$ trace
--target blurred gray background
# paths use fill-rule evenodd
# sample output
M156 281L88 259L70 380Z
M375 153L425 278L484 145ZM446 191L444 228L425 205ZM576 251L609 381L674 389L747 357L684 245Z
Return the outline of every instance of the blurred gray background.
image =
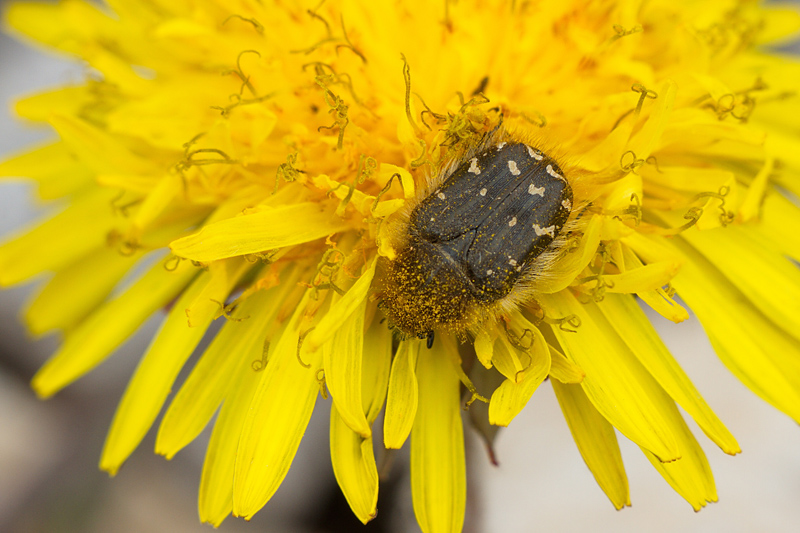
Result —
M496 446L500 467L490 466L481 442L468 431L469 493L468 532L594 531L599 532L677 531L800 532L800 431L795 423L760 400L730 375L713 353L696 319L677 326L655 316L654 321L665 340L705 398L738 439L744 453L732 458L720 452L689 419L715 474L720 501L696 513L664 482L634 444L619 436L630 484L633 507L616 512L596 484L579 456L549 385L543 385L520 416L500 436ZM106 432L125 385L161 317L155 317L108 362L49 401L39 401L27 385L32 375L56 346L56 339L31 340L20 325L19 310L35 288L35 284L0 291L0 532L191 532L212 530L198 521L195 501L208 431L170 462L153 454L153 430L114 480L96 468ZM235 532L361 531L337 491L328 456L327 427L328 402L321 400L293 466L277 496L250 523L229 518L219 530ZM14 97L38 89L82 80L84 67L24 45L0 33L0 158L53 136L49 130L34 129L12 118L10 108ZM362 531L417 531L411 508L405 458L400 456L390 482L382 487L379 518ZM0 240L48 212L36 201L31 184L10 180L0 181Z

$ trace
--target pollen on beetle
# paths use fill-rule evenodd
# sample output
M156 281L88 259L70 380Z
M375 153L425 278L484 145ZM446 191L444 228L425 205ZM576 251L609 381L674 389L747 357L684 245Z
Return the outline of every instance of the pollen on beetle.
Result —
M509 227L512 227L516 225L517 223L517 217L515 216L513 217L512 217L508 223Z
M470 160L471 164L468 170L468 172L478 175L482 172L481 171L478 165L478 161L475 157Z
M568 199L564 199L566 200L563 200L561 205L566 209L571 210L572 208L572 204L570 200Z
M437 195L438 198L442 200L444 200L446 199L446 195L444 193L440 192Z
M481 197L482 196L486 196L487 192L487 190L486 188L482 188L479 193Z

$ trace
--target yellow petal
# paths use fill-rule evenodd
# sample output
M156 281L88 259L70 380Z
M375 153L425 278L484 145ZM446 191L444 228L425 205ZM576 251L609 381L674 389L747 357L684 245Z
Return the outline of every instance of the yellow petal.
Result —
M721 121L714 115L697 107L685 107L673 111L670 122L666 127L661 138L660 147L668 146L671 152L691 153L698 146L704 146L705 153L716 155L726 155L736 159L740 157L743 146L762 146L766 135L764 131L753 128L742 128L739 123ZM686 131L691 131L693 135L687 135Z
M761 28L755 37L757 44L773 44L778 41L795 39L797 32L800 28L800 14L797 10L795 5L766 5L764 10L760 12L761 20Z
M618 164L620 154L624 153L634 124L633 120L629 119L622 122L589 151L583 154L580 161L580 166L590 172L600 172Z
M420 400L411 438L411 483L413 506L420 527L424 533L459 533L463 525L466 502L466 475L464 449L464 437L462 428L459 390L460 381L452 370L446 354L433 348L419 355L419 392Z
M765 400L800 423L800 349L796 340L778 328L760 312L754 308L752 303L716 269L689 246L676 239L675 243L689 259L672 283L700 320L716 352L725 365L748 387Z
M740 230L748 233L751 239L760 239L768 241L778 250L796 261L800 261L800 234L797 230L800 225L800 208L783 195L777 192L773 192L766 195L763 207L763 212L760 225L743 225Z
M413 178L409 171L405 168L381 162L379 171L380 181L386 183L393 175L398 175L401 181L403 196L404 199L409 200L415 197L415 187Z
M367 419L370 425L375 421L382 409L387 393L392 360L392 331L383 324L376 322L367 330L364 340L364 354L366 355L362 369L362 399Z
M402 208L406 203L406 201L401 199L389 199L380 201L370 213L376 218L385 218Z
M360 303L349 316L334 335L332 340L323 346L323 367L325 371L325 380L335 404L337 413L349 427L363 438L371 438L372 434L364 412L362 401L362 364L364 337L364 315L366 307L366 299L362 299ZM333 313L334 304L328 314Z
M715 197L710 197L701 207L702 213L690 231L707 230L718 228L723 226L721 211L723 207L723 200ZM739 205L738 199L740 186L736 178L733 177L723 185L728 191L724 200L727 205Z
M682 255L669 245L665 239L643 234L639 232L634 232L621 239L626 246L623 250L629 249L635 252L635 256L629 253L625 255L626 270L639 267L644 263L653 263L665 261L682 264L685 260ZM632 258L637 260L634 262L628 261Z
M674 105L677 92L677 86L675 82L671 80L666 80L658 89L656 102L647 121L637 134L632 139L627 148L634 152L636 159L646 160L655 149L668 122Z
M76 325L103 302L126 272L141 258L141 254L123 255L116 250L108 247L101 247L57 273L29 304L24 313L26 323L33 334L38 335L57 329L69 329Z
M482 329L477 334L474 342L474 346L476 353L478 359L485 368L490 369L492 366L492 360L494 356L494 340L486 330Z
M376 197L368 195L361 191L351 188L346 183L338 181L325 174L321 174L313 177L311 181L317 188L341 200L336 210L336 216L344 216L346 208L349 206L355 207L358 211L366 216L370 214L370 210Z
M143 42L137 31L132 31L117 19L110 16L98 6L85 1L72 1L53 4L41 2L15 4L8 14L9 23L16 29L49 46L80 56L101 73L101 78L112 87L121 88L130 93L137 89L142 92L145 80L138 76L131 65L144 65L137 53L139 48L148 48L148 42ZM150 49L151 56L156 52Z
M331 405L330 424L330 436L331 458L335 476L340 487L353 512L360 521L365 524L374 518L377 513L378 485L378 473L374 457L372 437L364 438L352 430L339 415L335 403Z
M618 242L624 237L634 232L635 230L622 222L621 216L617 215L617 219L610 216L604 216L600 236L600 240L610 243ZM637 208L635 196L628 195L626 198L619 198L616 204L622 206L615 211L620 213ZM623 181L627 181L632 176L636 177L636 181L641 182L641 178L630 173ZM640 198L642 194L639 188L639 192L635 194ZM610 244L608 252L610 253L610 249L613 244Z
M798 150L800 143L795 132L792 131L786 132L774 128L770 130L768 146L770 153L780 160L782 164L791 169L790 173L776 173L774 177L777 183L795 195L800 194L800 184L798 184L796 179L792 179L797 168L800 167L800 154Z
M239 365L232 380L237 385L228 389L224 402L215 422L206 453L200 482L198 507L201 520L217 528L233 510L233 485L235 461L242 431L247 413L261 376L261 372L254 372L249 365Z
M93 251L56 273L43 289L29 304L24 316L30 331L37 335L56 329L70 330L74 327L93 310L99 307L123 277L142 257L142 250L164 246L169 241L198 219L200 214L178 210L168 219L163 221L151 232L144 234L141 239L142 247L129 254L123 254L118 249L105 245Z
M141 30L135 30L90 2L72 1L53 4L41 2L14 5L8 14L9 22L18 30L45 44L81 57L100 72L102 81L129 94L136 89L142 92L145 81L135 73L132 65L143 65L147 56L152 57L159 52L149 46L150 39L141 39ZM149 54L142 56L137 52L142 49L148 50Z
M17 101L13 107L17 115L28 120L38 122L47 122L50 116L54 114L71 116L80 115L87 109L96 104L96 95L92 95L92 89L85 85L61 87L55 89L41 91L27 95Z
M73 116L61 115L54 115L48 120L78 160L98 174L126 172L137 174L151 174L157 172L153 164L135 154L118 139L107 132Z
M169 150L175 150L202 131L209 132L214 126L214 121L219 118L219 111L210 107L219 104L219 95L229 93L230 86L226 79L220 76L219 79L199 75L194 72L183 70L180 80L162 80L157 91L150 91L139 98L126 100L105 116L110 132L145 139L149 145ZM223 150L223 145L216 146ZM191 96L187 98L189 91Z
M518 353L517 349L508 340L502 333L495 339L492 362L495 368L509 380L515 383L521 383L526 377L529 364L533 360L526 354ZM521 361L524 357L525 362Z
M536 288L545 293L554 293L562 290L571 284L580 273L589 263L595 255L600 241L600 233L603 226L603 216L593 216L586 227L577 249L567 254L553 266L553 273Z
M531 346L524 355L530 357L531 361L525 371L523 380L519 382L507 379L494 391L490 400L489 409L489 420L492 425L507 426L513 419L525 406L535 391L549 373L551 366L550 353L546 342L538 328L533 327L529 329L533 335L533 341Z
M166 209L174 206L175 200L184 193L184 184L180 175L176 173L174 174L167 174L163 176L144 198L132 219L132 224L136 231L142 231L150 227L155 219Z
M598 484L608 497L617 510L630 505L629 487L614 428L596 409L579 386L562 384L554 380L551 382L563 414L568 424L574 440L583 458Z
M85 49L84 56L89 64L101 74L104 81L114 86L120 87L124 87L129 94L144 93L152 88L148 85L148 81L135 70L129 59L121 57L117 53L107 50L102 47L93 47L88 50Z
M396 259L397 253L396 242L394 242L394 236L389 224L381 224L378 228L376 238L376 242L378 249L378 255L381 257L385 257L390 260Z
M685 308L679 304L661 288L649 290L640 290L635 293L646 303L657 312L669 320L678 323L688 319L689 315ZM681 265L686 261L683 257L660 246L656 241L637 234L632 234L625 244L633 244L637 252L653 264L670 265ZM636 256L628 245L622 246L623 264L627 271L634 271L644 268L642 261Z
M59 270L95 249L106 245L108 232L112 229L115 222L111 202L118 194L114 191L96 189L79 196L62 212L12 240L5 242L0 249L0 285L9 285L21 282L43 272Z
M603 275L602 282L606 284L606 292L630 294L656 290L668 284L671 279L676 275L680 267L680 263L668 261L661 261L628 270L620 274ZM587 292L596 286L596 280L581 285L581 289Z
M101 174L96 177L95 182L104 187L114 188L141 194L147 194L158 185L162 176L153 175L115 174Z
M365 302L374 276L377 262L373 260L371 264L353 285L339 300L332 304L330 309L304 341L304 346L309 350L313 351L331 338L358 309L363 314Z
M236 112L229 115L228 119L231 129L231 137L234 144L234 154L242 159L247 163L251 161L258 161L260 157L259 151L265 141L273 131L278 121L274 112L266 108L263 103L258 105L242 106Z
M581 322L576 332L565 332L558 328L553 330L567 357L587 373L581 386L592 403L603 416L631 440L651 451L663 461L675 460L681 456L664 411L665 407L658 393L658 385L616 334L594 304L581 305L571 294L563 292L556 295L549 295L541 299L541 303L552 316L578 316Z
M416 339L408 339L401 342L394 359L391 370L384 421L384 444L387 449L398 449L402 447L412 428L418 405L418 384L416 372L417 361L420 351L420 342Z
M769 178L774 169L775 161L774 157L768 157L763 166L751 183L742 201L737 214L737 219L744 222L757 218L767 190L767 186L769 182Z
M234 378L243 366L254 372L265 365L264 340L288 294L294 290L299 274L291 271L282 281L281 285L271 290L260 290L247 297L233 312L231 321L225 324L198 362L172 401L163 418L156 439L156 452L170 459L199 434L211 418L234 383Z
M662 289L658 289L653 291L644 291L637 293L640 298L663 317L675 323L679 323L688 319L689 315L685 308L676 302L667 292Z
M618 180L611 185L609 191L605 194L605 198L602 205L605 212L622 212L629 208L632 204L634 195L640 199L642 196L642 177L631 172L626 176ZM605 227L609 222L622 223L617 219L605 218L603 221Z
M224 220L204 226L199 232L172 242L170 246L175 255L204 263L224 258L260 252L308 242L339 232L347 227L343 221L320 209L319 203L308 202L274 207L267 207L256 212Z
M310 418L320 388L316 372L320 368L322 356L320 352L298 352L301 330L306 331L309 325L305 323L310 303L310 290L300 303L270 357L247 413L236 457L233 491L233 514L249 520L260 509L264 506L278 488L290 467ZM300 364L299 356L303 357L306 367Z
M708 502L717 502L717 494L712 473L704 453L689 428L683 420L678 410L673 404L669 410L674 434L678 440L682 455L681 459L668 463L664 463L647 450L641 449L656 469L673 488L679 494L691 504L695 511L699 511Z
M71 155L62 141L54 144L47 145L19 154L0 163L0 176L13 177L23 177L35 180L38 184L38 195L44 199L54 199L74 193L90 183L93 175L88 168Z
M373 438L363 438L351 429L337 412L334 404L331 413L331 431L330 436L331 458L336 479L352 510L361 521L365 523L375 517L378 491L378 477L373 448ZM363 410L370 425L374 422L382 407L388 386L391 363L391 330L376 320L366 333L364 340L364 353L368 355L363 360L361 387L362 391Z
M550 376L564 384L579 384L585 378L585 372L579 367L567 359L566 356L553 346L548 344L551 360Z
M711 191L715 191L733 178L734 174L730 171L717 168L679 167L658 167L645 165L642 169L642 173L646 178L646 183L651 183L678 190L695 193ZM683 196L679 196L681 201L685 201Z
M735 226L714 231L686 231L683 236L695 249L701 253L734 285L749 299L751 303L785 331L800 342L800 271L795 264L764 246L760 239L753 238L749 233L738 231Z
M37 41L57 47L64 42L68 43L73 40L69 30L64 24L57 23L57 17L62 14L62 7L48 2L28 2L26 3L14 3L10 5L5 17L9 25L15 29L31 37Z
M701 428L725 453L735 454L741 451L734 437L708 406L682 369L662 343L656 332L632 297L625 295L616 295L608 294L598 306L609 322L649 372L661 386L698 424Z
M114 475L144 437L160 411L178 374L220 309L212 300L224 302L242 272L242 262L228 261L212 265L208 272L202 273L180 298L164 322L159 332L144 355L123 396L115 415L105 443L99 467ZM194 327L188 327L186 316L188 308L196 309Z
M47 398L91 370L105 359L153 313L170 302L190 281L198 271L187 263L170 272L159 262L120 296L102 305L69 334L60 348L34 377L31 384L38 395Z

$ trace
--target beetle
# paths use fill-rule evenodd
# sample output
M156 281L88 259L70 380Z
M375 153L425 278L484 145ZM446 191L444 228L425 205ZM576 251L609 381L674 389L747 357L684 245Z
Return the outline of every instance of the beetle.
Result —
M573 190L556 160L537 148L504 135L486 141L447 168L424 197L411 209L401 235L402 244L394 258L385 260L382 305L392 325L406 334L431 339L435 329L463 331L485 310L498 306L519 284L536 275L537 259L557 251L558 247L556 240L573 212Z

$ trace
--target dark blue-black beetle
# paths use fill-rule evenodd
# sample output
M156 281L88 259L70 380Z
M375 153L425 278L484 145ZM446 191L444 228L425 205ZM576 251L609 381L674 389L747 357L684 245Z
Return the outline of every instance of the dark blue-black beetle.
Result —
M541 151L523 143L508 141L491 146L464 161L434 190L411 211L406 234L407 242L394 260L387 262L382 298L384 307L393 325L408 334L425 337L440 327L461 331L472 319L476 309L489 306L507 296L532 262L552 244L571 215L573 197L572 190L557 163Z

